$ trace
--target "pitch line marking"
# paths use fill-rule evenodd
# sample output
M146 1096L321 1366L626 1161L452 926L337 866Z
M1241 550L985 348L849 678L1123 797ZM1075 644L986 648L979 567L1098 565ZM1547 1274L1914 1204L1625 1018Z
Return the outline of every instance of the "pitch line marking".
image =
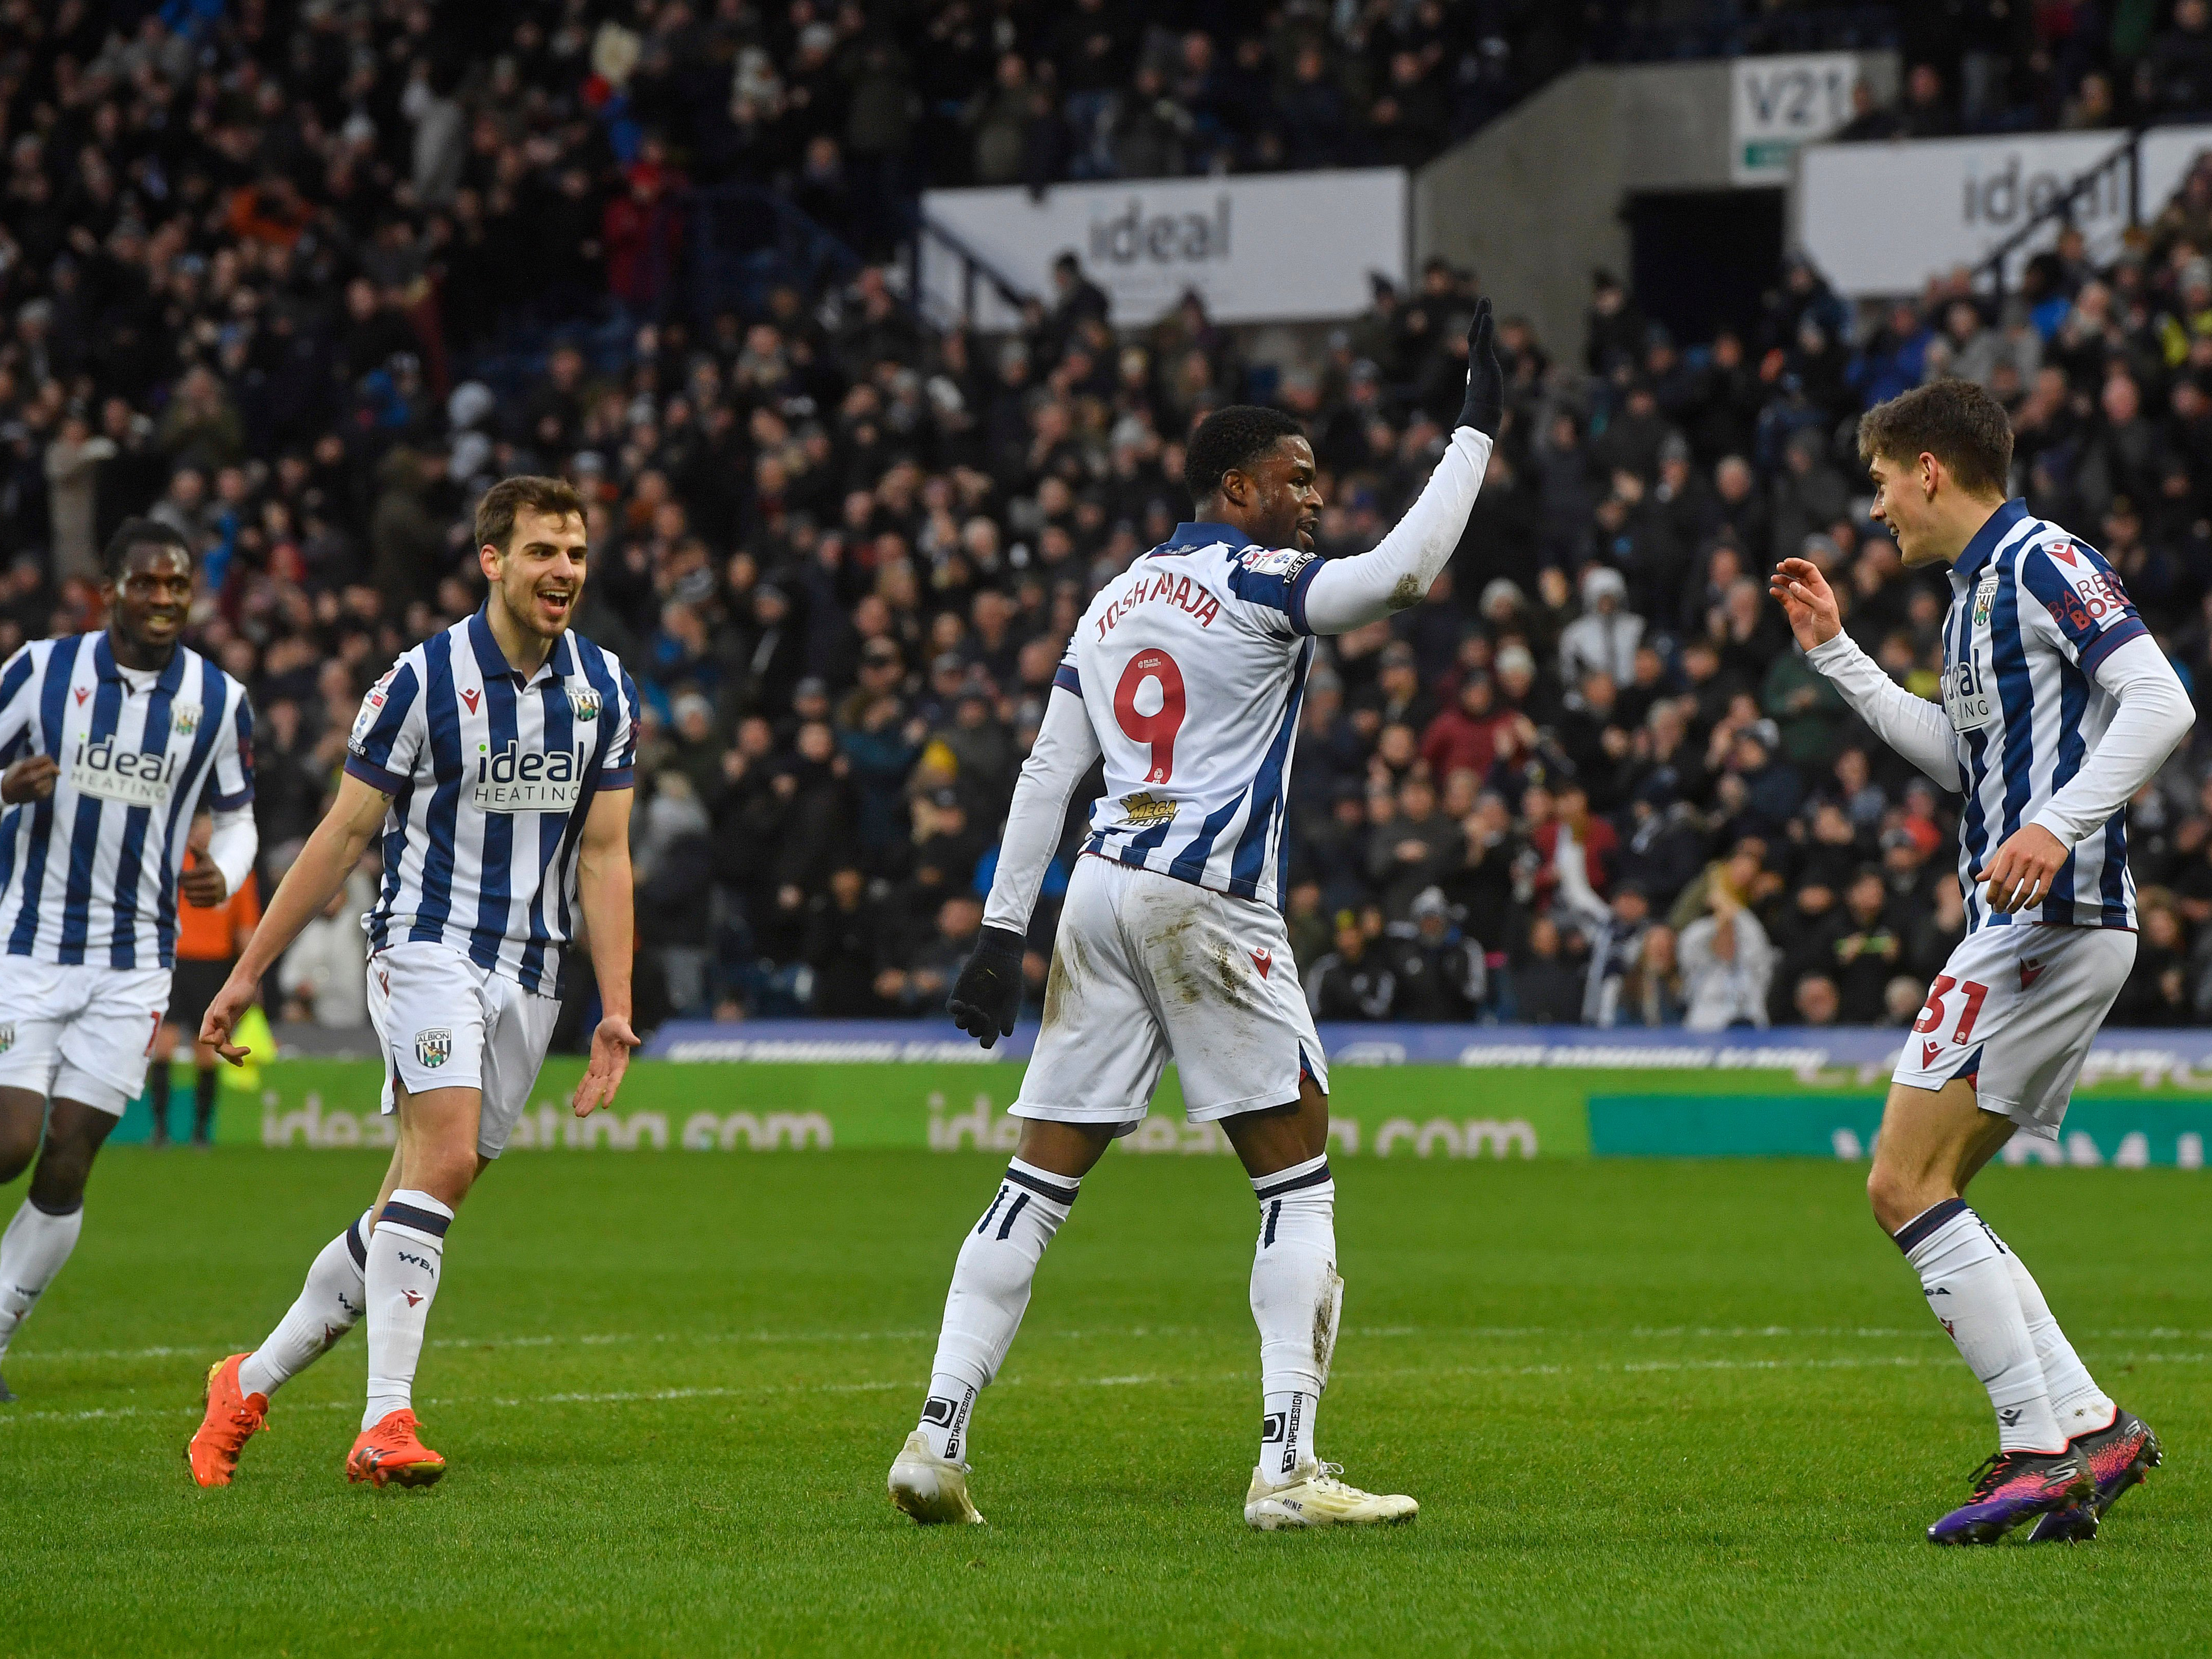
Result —
M1769 1370L1921 1367L1948 1362L1929 1355L1849 1356L1819 1358L1728 1359L1510 1366L1398 1367L1346 1372L1348 1380L1383 1381L1446 1376L1498 1376L1632 1374L1680 1370ZM567 1391L530 1396L442 1396L425 1399L424 1406L441 1408L489 1406L506 1408L571 1404L625 1404L796 1395L841 1395L922 1389L925 1379L904 1378L833 1383L683 1387L661 1389L592 1392ZM997 1387L1055 1389L1249 1381L1249 1368L1232 1371L1066 1378L1007 1376L1000 1379ZM65 1422L195 1416L202 1409L190 1405L0 1412L0 1427L37 1422ZM2186 1353L2141 1353L2116 1356L2115 1364L2212 1364L2212 1351ZM353 1401L301 1401L288 1409L355 1412L360 1408Z

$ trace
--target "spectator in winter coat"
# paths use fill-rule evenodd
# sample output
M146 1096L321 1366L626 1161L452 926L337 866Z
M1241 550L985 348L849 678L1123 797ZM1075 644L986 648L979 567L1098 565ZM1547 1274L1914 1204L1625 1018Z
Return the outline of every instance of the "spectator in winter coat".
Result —
M1492 683L1486 673L1474 672L1462 682L1455 702L1437 714L1423 733L1419 751L1435 779L1444 780L1455 771L1468 770L1479 777L1486 775L1496 756L1496 732L1510 717L1497 708Z
M1768 1024L1767 993L1773 966L1774 951L1755 915L1734 901L1725 886L1717 884L1711 890L1714 909L1692 922L1680 935L1680 955L1689 987L1689 1006L1683 1023L1688 1030L1714 1031L1744 1024L1763 1028Z
M1571 1024L1580 1021L1584 992L1584 973L1581 963L1570 959L1559 926L1550 916L1540 916L1530 925L1525 958L1514 970L1514 993L1516 1018L1523 1024Z
M1635 656L1644 630L1644 619L1625 610L1627 585L1620 573L1603 565L1586 568L1582 580L1583 615L1566 626L1560 637L1560 677L1570 687L1579 684L1586 673L1606 673L1616 685L1628 684L1633 677Z
M1385 941L1396 956L1400 988L1399 1018L1432 1023L1466 1022L1478 1018L1486 1000L1487 967L1482 942L1465 937L1453 923L1449 905L1439 888L1429 887L1413 900L1407 921L1390 924Z
M1347 909L1339 913L1336 926L1336 949L1314 963L1308 994L1309 1002L1316 1021L1387 1020L1398 1017L1399 981L1394 965L1384 953L1372 947L1355 914Z

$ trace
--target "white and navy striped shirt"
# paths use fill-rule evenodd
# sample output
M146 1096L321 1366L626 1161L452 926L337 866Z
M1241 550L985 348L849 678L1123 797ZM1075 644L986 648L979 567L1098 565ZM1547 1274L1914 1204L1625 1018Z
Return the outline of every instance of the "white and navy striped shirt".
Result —
M104 631L29 643L0 667L0 768L43 751L58 765L54 790L46 800L10 805L0 817L0 950L42 962L133 969L173 966L179 881L193 811L204 794L213 811L240 809L252 800L252 715L244 687L210 661L180 644L159 673L125 674Z
M398 942L441 941L536 994L555 995L562 949L575 936L577 848L592 802L598 792L632 788L638 699L634 683L615 658L579 635L564 632L543 665L527 678L510 668L482 611L407 651L367 695L349 738L346 771L391 797L382 846L385 875L374 905L364 920L373 955Z
M2074 776L2110 725L2118 702L2095 682L2095 670L2113 650L2148 632L2111 565L2095 550L2013 500L2000 508L1970 542L1948 574L1954 595L1944 628L1943 701L1954 735L1966 795L1960 824L1960 870L1970 928L2021 921L2130 928L2136 927L2136 890L2126 863L2126 807L2075 845L2040 907L2014 914L1991 913L1973 879L2007 836L2033 818Z
M1232 895L1278 905L1288 854L1285 811L1299 708L1315 650L1304 615L1304 593L1322 562L1316 553L1262 548L1226 524L1188 523L1099 591L1079 625L1054 684L1081 696L1103 752L1106 793L1092 805L1084 851Z

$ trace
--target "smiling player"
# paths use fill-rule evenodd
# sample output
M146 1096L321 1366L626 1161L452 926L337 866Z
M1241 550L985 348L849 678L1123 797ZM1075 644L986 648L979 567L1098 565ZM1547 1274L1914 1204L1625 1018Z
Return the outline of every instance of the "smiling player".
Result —
M2126 859L2126 805L2191 729L2190 701L2105 558L2005 495L2014 441L2004 409L1975 384L1948 379L1905 393L1863 416L1858 441L1876 491L1874 516L1889 525L1905 566L1950 565L1941 707L1905 692L1844 633L1834 594L1809 561L1783 560L1771 582L1800 644L1872 728L1929 779L1965 793L1959 865L1969 929L1933 983L1890 1087L1869 1186L1875 1213L1918 1273L1930 1305L1990 1395L1998 1420L1999 1449L1976 1474L1972 1500L1929 1527L1934 1543L1990 1543L2032 1517L2037 1541L2094 1537L2100 1515L2161 1458L2157 1437L2099 1389L2052 1316L2036 1280L1961 1197L1966 1184L2017 1131L2055 1139L2084 1057L2136 957L2136 899Z
M1243 1508L1247 1523L1266 1529L1411 1521L1415 1501L1352 1488L1313 1451L1316 1408L1331 1364L1340 1304L1327 1145L1327 1071L1279 908L1287 850L1284 805L1314 635L1346 632L1419 604L1459 542L1500 422L1504 390L1486 299L1470 331L1468 386L1456 429L1420 497L1382 544L1362 556L1324 560L1314 549L1322 501L1313 452L1295 421L1270 409L1231 406L1206 417L1189 440L1186 475L1200 516L1100 590L1078 625L1012 801L981 940L949 1000L954 1019L988 1048L1015 1025L1025 932L1074 787L1103 756L1106 792L1096 803L1060 921L1039 1039L1012 1114L1024 1121L1015 1158L957 1260L927 1399L888 1477L893 1502L921 1522L977 1522L963 1458L973 1401L999 1370L1021 1319L1042 1255L1108 1145L1142 1121L1165 1061L1176 1060L1189 1121L1218 1122L1251 1178L1261 1211L1249 1299L1261 1339L1262 1440Z
M581 914L604 1010L574 1109L580 1117L613 1098L637 1040L629 1026L633 905L628 838L638 702L634 684L615 659L568 629L586 578L584 501L562 480L519 476L494 485L477 509L476 535L489 592L483 610L406 653L367 696L353 728L337 799L276 891L261 926L205 1016L200 1040L237 1061L230 1032L273 962L339 890L380 824L384 879L368 916L369 1007L387 1067L384 1110L397 1113L398 1146L375 1206L321 1250L292 1310L257 1351L231 1356L210 1370L204 1421L186 1454L199 1485L228 1485L245 1441L263 1426L270 1395L368 1314L368 1403L345 1470L351 1480L427 1486L444 1473L445 1459L422 1444L410 1395L451 1220L474 1180L503 1148L530 1096L558 1013L557 972Z
M193 591L191 553L170 526L136 518L120 525L104 553L109 625L104 631L27 644L0 670L0 1183L39 1158L27 1199L0 1239L0 1358L18 1326L67 1260L82 1231L83 1192L92 1161L128 1103L137 1096L170 994L180 890L195 905L222 905L251 871L258 844L252 811L251 713L241 685L179 641ZM213 836L207 857L179 880L195 805L212 778Z

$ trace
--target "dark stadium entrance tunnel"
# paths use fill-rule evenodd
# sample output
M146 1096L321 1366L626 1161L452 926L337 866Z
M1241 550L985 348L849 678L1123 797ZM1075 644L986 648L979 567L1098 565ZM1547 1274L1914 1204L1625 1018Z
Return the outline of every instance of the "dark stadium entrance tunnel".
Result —
M1709 341L1723 327L1750 331L1759 321L1762 295L1779 281L1784 243L1785 193L1778 189L1646 192L1631 195L1622 210L1631 241L1631 283L1638 302L1653 320L1665 325L1678 343Z

